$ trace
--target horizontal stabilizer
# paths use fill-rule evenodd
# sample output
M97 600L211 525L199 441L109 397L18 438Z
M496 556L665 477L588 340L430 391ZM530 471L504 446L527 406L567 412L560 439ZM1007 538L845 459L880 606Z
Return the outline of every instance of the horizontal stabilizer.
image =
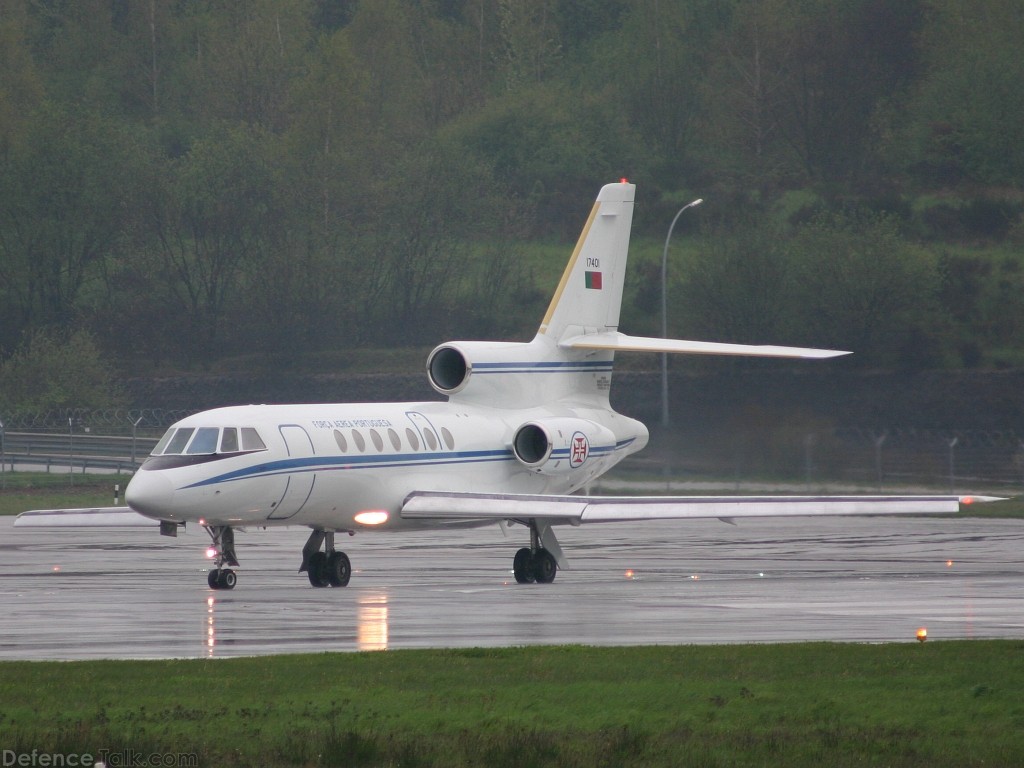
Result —
M945 514L959 512L960 504L997 500L992 497L973 497L925 495L771 496L618 497L614 496L595 497L427 492L413 492L406 500L401 512L403 518L475 520L534 519L573 525L596 522L714 518L731 520L744 517L824 516L910 514Z
M147 527L154 528L159 526L159 521L143 516L126 506L116 507L84 508L37 510L26 511L18 515L14 523L14 527Z
M847 351L768 345L752 345L639 337L631 336L618 332L601 332L599 333L575 336L560 342L559 346L563 348L676 353L691 354L747 356L785 358L822 359L852 354Z

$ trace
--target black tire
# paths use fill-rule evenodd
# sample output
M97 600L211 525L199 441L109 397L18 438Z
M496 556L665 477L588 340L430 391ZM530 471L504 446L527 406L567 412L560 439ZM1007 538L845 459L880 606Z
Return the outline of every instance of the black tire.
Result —
M220 573L219 582L220 588L223 589L230 590L234 588L237 582L237 577L234 571L230 569L223 569Z
M336 551L329 556L327 560L327 574L329 583L333 587L344 587L348 585L351 577L351 564L349 558L344 552Z
M310 559L308 570L308 576L310 584L314 587L325 587L329 584L327 564L327 555L323 552L315 552Z
M531 583L535 580L532 561L533 556L529 548L524 547L518 550L514 557L513 566L513 570L516 582L522 584Z
M221 573L220 569L211 569L208 573L208 586L212 589L220 589L220 577Z
M533 575L537 583L546 584L553 582L557 572L557 563L553 555L545 549L540 549L535 554L533 558Z

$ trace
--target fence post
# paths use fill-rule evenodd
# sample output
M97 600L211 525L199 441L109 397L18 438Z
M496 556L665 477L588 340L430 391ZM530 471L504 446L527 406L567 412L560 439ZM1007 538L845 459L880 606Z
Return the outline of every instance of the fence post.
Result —
M881 436L874 438L876 472L876 474L878 485L881 486L883 481L882 462L882 447L887 438L887 433L883 433Z
M74 464L73 418L69 415L68 419L69 431L69 484L73 486L74 482L73 470Z
M814 471L814 448L816 440L816 434L805 434L804 445L805 482L808 486L811 482Z
M949 481L950 493L954 492L955 486L955 447L958 442L958 437L954 437L951 441L948 441L949 455L948 454L949 476Z
M132 424L132 441L131 460L132 472L134 472L137 467L136 440L138 424L142 421L143 417L141 414Z

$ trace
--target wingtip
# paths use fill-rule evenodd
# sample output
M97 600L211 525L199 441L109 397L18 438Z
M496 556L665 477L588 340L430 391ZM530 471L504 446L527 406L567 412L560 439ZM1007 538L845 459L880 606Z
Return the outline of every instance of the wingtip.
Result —
M959 497L959 503L963 506L969 506L976 503L987 503L1007 500L1007 497L990 496L980 495L963 495Z

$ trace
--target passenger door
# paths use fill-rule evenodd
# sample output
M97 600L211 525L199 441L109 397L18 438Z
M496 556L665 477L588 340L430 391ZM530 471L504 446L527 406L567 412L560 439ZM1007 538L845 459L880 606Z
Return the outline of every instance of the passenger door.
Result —
M307 431L299 425L279 425L279 431L287 447L291 468L286 477L286 483L282 497L269 515L269 519L287 519L297 514L305 505L312 494L316 479L316 475L310 463L302 460L315 456L315 448Z

